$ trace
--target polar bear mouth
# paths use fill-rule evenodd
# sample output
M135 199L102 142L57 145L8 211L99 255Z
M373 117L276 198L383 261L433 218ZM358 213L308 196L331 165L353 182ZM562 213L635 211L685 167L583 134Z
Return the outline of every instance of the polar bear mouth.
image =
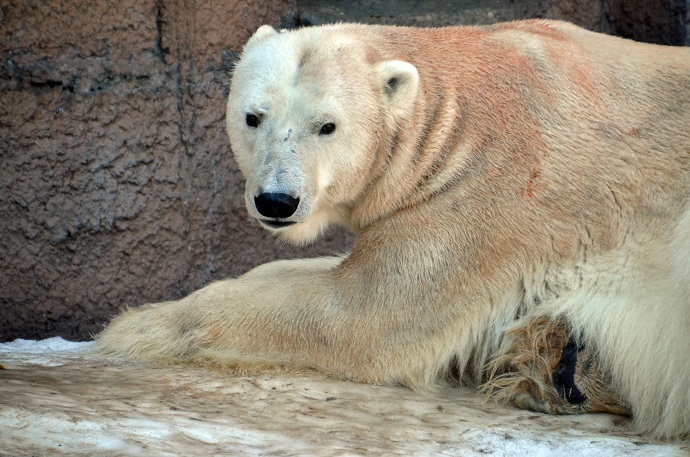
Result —
M273 220L265 219L259 219L259 221L263 224L275 229L278 229L290 226L296 223L295 221L287 221L272 219Z

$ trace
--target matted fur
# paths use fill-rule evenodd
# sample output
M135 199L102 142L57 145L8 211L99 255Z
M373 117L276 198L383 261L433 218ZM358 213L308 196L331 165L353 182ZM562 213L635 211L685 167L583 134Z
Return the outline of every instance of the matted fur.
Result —
M577 404L570 404L557 390L554 380L554 374L558 369L562 353L566 345L574 336L568 323L562 318L551 319L542 317L533 319L508 331L497 359L493 361L488 380L483 386L483 390L496 400L511 403L521 408L552 414L573 414L593 412L606 412L628 416L631 412L629 406L621 399L616 385L612 383L611 375L601 360L595 348L585 348L579 352L575 369L574 384L586 398L584 402Z
M561 320L596 354L597 372L631 410L639 427L661 438L687 437L690 432L690 203L690 49L647 45L594 33L561 22L529 21L481 27L423 29L341 24L280 33L263 26L248 43L235 70L228 103L227 124L233 151L246 180L246 202L250 215L262 220L253 202L260 192L285 193L301 200L282 228L267 227L292 242L307 243L332 224L342 224L358 235L352 253L346 257L273 262L259 267L237 279L216 282L181 300L128 310L113 320L97 339L104 353L147 360L201 361L226 366L279 366L313 368L352 380L430 389L449 371L458 371L466 382L480 384L487 376L490 359L536 357L530 342L521 355L504 335L517 321ZM541 383L549 382L550 373L544 369ZM322 135L322 125L337 126Z

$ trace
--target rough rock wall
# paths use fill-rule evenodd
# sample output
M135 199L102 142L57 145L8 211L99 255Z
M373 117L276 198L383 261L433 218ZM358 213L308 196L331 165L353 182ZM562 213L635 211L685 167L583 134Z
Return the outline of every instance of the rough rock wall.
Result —
M88 2L49 0L0 0L0 271L0 341L18 337L39 338L56 335L83 340L96 331L121 306L181 297L214 279L237 275L253 266L278 257L311 256L345 251L353 239L339 232L309 249L292 248L272 239L247 217L243 202L243 183L226 139L223 116L232 64L241 46L257 26L264 23L287 26L338 20L439 26L452 23L485 23L529 17L567 18L593 29L607 32L677 26L677 15L687 13L687 0L652 0L657 15L671 10L670 18L652 21L644 0L634 2L639 9L630 8L625 0L458 0L454 2L402 1L248 0L100 0Z
M281 16L294 8L294 2L117 0L91 2L40 0L0 2L1 65L0 75L0 341L20 337L40 338L58 334L73 338L89 338L120 306L179 297L214 279L235 275L269 259L304 254L304 250L289 248L273 240L248 219L243 203L243 183L229 148L224 126L224 111L232 63L249 35L263 22L279 25ZM332 238L306 252L310 255L344 250L343 241Z
M689 37L690 31L689 15L690 1L686 0L603 0L603 7L605 15L612 27L614 33L624 37L651 43L674 45L690 45Z
M549 18L569 21L594 31L618 35L636 40L662 44L677 45L689 44L690 24L690 0L459 0L447 2L439 2L424 0L353 0L334 2L319 0L297 0L297 8L288 19L288 25L316 25L338 21L349 21L419 26L438 26L458 24L485 24L529 18Z

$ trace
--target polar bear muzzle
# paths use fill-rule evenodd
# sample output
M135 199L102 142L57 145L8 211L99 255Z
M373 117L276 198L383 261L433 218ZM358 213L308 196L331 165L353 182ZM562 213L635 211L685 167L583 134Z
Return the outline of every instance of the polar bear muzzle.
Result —
M271 193L264 192L254 198L255 207L262 216L273 219L285 219L293 215L296 211L300 202L300 197L295 198L285 193ZM277 221L269 221L263 220L261 221L274 228L293 224L295 222Z

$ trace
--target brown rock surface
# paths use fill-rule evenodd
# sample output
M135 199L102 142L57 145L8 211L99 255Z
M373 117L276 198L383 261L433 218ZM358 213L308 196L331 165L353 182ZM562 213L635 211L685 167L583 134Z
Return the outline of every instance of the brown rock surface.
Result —
M289 1L258 2L104 1L86 3L50 1L5 1L1 7L0 126L0 341L17 337L40 338L57 334L72 338L89 338L120 306L179 297L214 279L240 274L253 266L277 257L304 255L304 250L285 247L248 220L243 203L243 183L229 148L224 126L224 110L232 63L245 40L261 23L279 24L281 16L295 6ZM347 245L337 236L307 251L307 255L340 252Z
M612 25L615 34L640 41L662 44L682 46L688 44L688 11L690 2L686 0L605 0L604 5L605 15Z
M688 36L689 19L688 15L690 2L686 0L551 0L548 11L547 16L570 21L589 29L605 33L613 34L639 41L669 45L689 45Z

